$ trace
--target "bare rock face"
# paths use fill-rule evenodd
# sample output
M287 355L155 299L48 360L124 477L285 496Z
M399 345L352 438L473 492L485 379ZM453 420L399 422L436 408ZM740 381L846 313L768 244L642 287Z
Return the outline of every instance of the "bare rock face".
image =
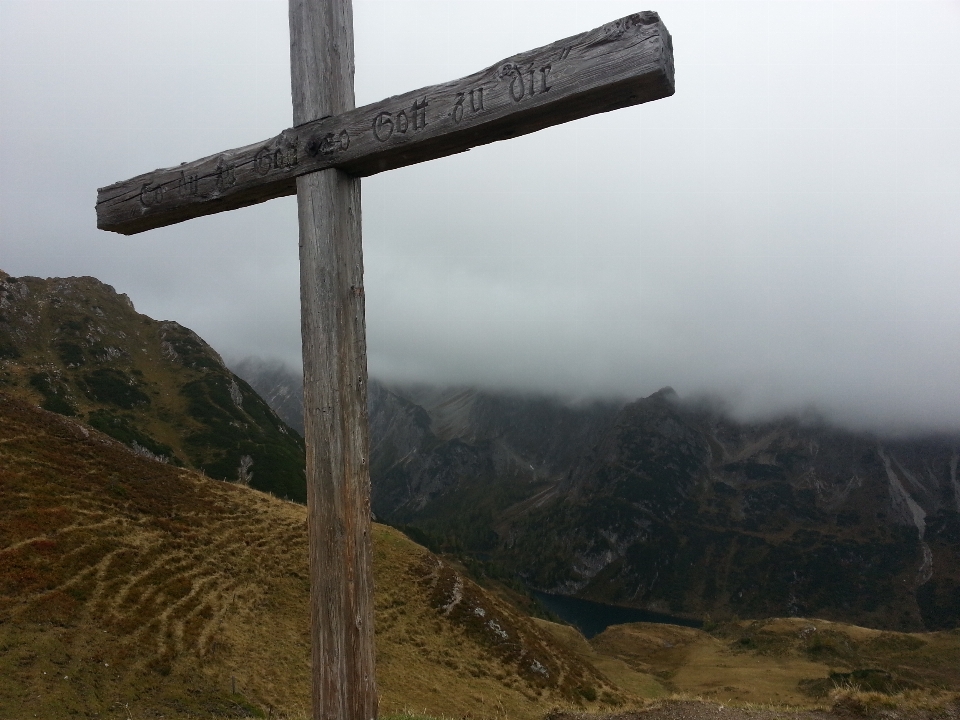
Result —
M232 370L247 382L269 405L286 424L297 431L302 437L304 432L303 403L303 385L302 374L279 361L267 361L252 356L233 364Z
M429 545L458 552L520 577L531 587L611 603L689 616L816 616L885 628L911 629L956 627L960 613L960 490L957 483L960 437L881 438L790 418L762 423L741 423L708 406L683 403L670 388L629 404L566 405L558 400L481 392L472 389L380 388L371 392L374 506L378 516L408 529Z
M400 524L410 524L460 547L468 534L472 539L466 542L482 553L496 548L506 512L515 512L524 502L542 500L558 490L580 458L598 442L616 415L619 404L594 402L574 407L552 398L481 392L471 388L379 387L370 397L371 436L373 444L372 489L374 508L379 517L387 517Z
M873 626L909 629L951 627L957 624L960 569L955 541L958 519L952 474L960 438L929 438L891 441L792 420L755 424L739 423L707 409L687 406L658 394L626 406L592 462L572 479L568 493L529 518L511 550L534 584L594 599L677 613L753 616L805 615L841 619ZM553 567L528 563L534 549L569 560ZM937 518L937 530L931 535L929 518Z

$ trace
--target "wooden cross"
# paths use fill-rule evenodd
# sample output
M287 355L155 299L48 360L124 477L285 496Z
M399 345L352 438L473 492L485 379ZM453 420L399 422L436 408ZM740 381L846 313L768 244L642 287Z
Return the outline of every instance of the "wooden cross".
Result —
M96 208L99 228L128 235L297 193L299 210L302 326L313 678L314 719L369 720L378 715L374 662L366 355L361 235L360 177L456 153L587 116L670 96L675 91L671 37L655 12L642 12L511 58L458 80L410 92L355 109L352 0L289 0L294 126L267 140L119 182L99 190Z

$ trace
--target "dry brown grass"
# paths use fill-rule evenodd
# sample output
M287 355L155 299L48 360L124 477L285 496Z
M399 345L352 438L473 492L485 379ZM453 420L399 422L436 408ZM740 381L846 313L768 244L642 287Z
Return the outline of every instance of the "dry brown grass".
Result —
M296 720L306 717L309 675L305 508L247 489L137 457L123 446L70 420L0 396L0 718L97 716L104 718L241 717L258 713ZM791 619L728 624L713 634L672 626L639 624L613 627L588 643L574 629L528 618L503 599L485 592L457 570L390 528L374 526L378 676L383 714L522 719L540 717L549 709L624 711L671 691L746 706L825 705L883 715L890 701L847 687L848 694L818 699L802 692L798 683L874 666L921 689L900 693L897 700L939 717L935 689L960 690L960 632L904 635L823 622Z
M564 646L567 650L595 667L614 684L636 698L649 699L667 696L669 692L655 675L656 669L649 666L633 666L620 657L600 650L589 642L575 628L539 619L533 619L536 624L551 634L557 642Z
M919 696L939 697L941 691L960 691L960 631L912 634L887 632L826 621L792 618L730 623L712 633L686 628L642 623L612 627L590 642L599 653L624 660L633 670L654 674L667 688L685 694L728 703L808 707L824 706L831 691L859 676L881 684L890 698L901 689L912 689Z
M900 718L942 718L946 720L956 720L960 715L960 694L949 692L925 690L913 690L890 694L862 690L855 685L834 689L829 695L830 707L835 714L882 718L893 720Z
M54 718L97 713L99 717L239 717L256 712L294 718L306 713L309 676L305 508L261 493L135 456L123 446L67 418L0 396L0 717ZM443 716L534 718L550 706L610 708L632 697L579 655L570 652L549 633L395 530L374 526L378 675L383 713L415 712Z

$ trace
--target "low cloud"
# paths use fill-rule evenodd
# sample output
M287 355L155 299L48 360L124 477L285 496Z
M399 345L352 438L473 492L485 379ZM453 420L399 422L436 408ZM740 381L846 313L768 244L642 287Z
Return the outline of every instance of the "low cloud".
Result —
M742 415L760 416L814 407L840 423L869 428L960 429L960 133L960 45L960 10L950 1L900 4L664 2L657 7L675 39L677 96L363 180L363 204L370 373L387 380L466 384L587 396L637 397L671 384L683 397L720 394ZM290 123L285 3L8 2L0 3L0 152L8 169L0 180L0 265L15 275L95 275L130 295L143 313L189 325L228 357L263 356L296 365L300 357L296 210L291 198L125 238L96 231L93 210L96 186L271 136ZM579 32L637 10L630 2L355 1L359 103L466 74L509 55Z

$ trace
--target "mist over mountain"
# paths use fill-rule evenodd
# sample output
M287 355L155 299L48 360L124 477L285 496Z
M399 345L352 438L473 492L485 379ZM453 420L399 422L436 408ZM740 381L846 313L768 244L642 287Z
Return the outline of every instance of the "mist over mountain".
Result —
M954 627L960 615L960 434L877 435L833 426L816 414L748 421L733 417L721 401L701 399L683 401L669 388L633 401L571 399L466 387L372 382L369 386L372 507L378 518L400 527L431 548L456 554L477 571L536 589L655 611L698 617L816 616L902 631ZM295 429L303 413L300 375L276 362L249 359L232 364L247 378L233 374L209 345L187 328L138 314L128 299L94 278L15 278L0 273L0 389L63 415L77 417L143 454L302 501L305 495L303 442Z
M891 629L954 628L960 615L960 434L879 435L837 427L812 410L797 416L758 420L737 419L722 400L701 397L683 402L670 387L635 401L565 401L547 396L428 385L397 385L369 382L372 506L378 517L403 528L428 545L475 560L478 571L521 578L532 588L615 604L698 617L815 616ZM247 362L248 382L285 398L296 396L297 376L274 365Z
M723 416L744 423L764 423L790 419L804 425L816 425L889 439L903 439L944 435L960 435L960 427L951 422L911 422L889 415L872 414L866 407L844 407L842 394L834 397L832 403L822 405L800 401L793 403L791 411L732 389L725 393L714 390L703 390L676 398L684 407ZM613 406L621 406L637 398L609 391L598 391L592 394L580 392L551 392L533 389L537 384L509 386L498 383L487 385L456 383L410 381L406 382L371 376L370 384L379 384L409 397L422 399L429 405L431 397L459 390L479 393L493 397L535 398L565 406L574 407L598 403ZM238 359L227 359L231 369L250 384L271 406L285 422L303 434L303 391L301 369L279 359L246 356Z
M270 406L286 424L295 429L302 437L304 432L303 407L303 387L302 374L293 370L289 366L278 360L267 360L250 356L235 362L230 363L234 372L248 382L253 388Z
M953 0L910 2L891 14L868 2L757 2L662 0L656 8L674 37L678 92L672 98L571 123L363 180L363 245L369 372L384 381L634 400L669 384L684 398L721 392L743 420L790 415L813 405L834 422L853 429L960 430L960 166L959 9ZM225 23L221 2L121 4L56 0L0 3L0 97L5 98L0 154L18 172L0 178L0 264L15 275L92 275L129 294L142 312L189 326L226 357L276 356L297 367L301 357L297 212L293 197L168 227L131 240L97 230L90 214L91 192L114 181L271 137L290 124L288 18L283 3L241 3ZM361 105L473 72L512 55L600 25L639 9L625 0L527 0L509 5L509 21L481 0L358 0L355 4L356 98ZM171 108L190 107L190 127L164 121ZM58 167L56 212L50 206L50 167ZM243 38L251 50L238 61L235 38ZM163 63L129 63L134 56L167 58ZM171 42L186 42L192 52L170 53ZM63 53L51 57L51 32Z

